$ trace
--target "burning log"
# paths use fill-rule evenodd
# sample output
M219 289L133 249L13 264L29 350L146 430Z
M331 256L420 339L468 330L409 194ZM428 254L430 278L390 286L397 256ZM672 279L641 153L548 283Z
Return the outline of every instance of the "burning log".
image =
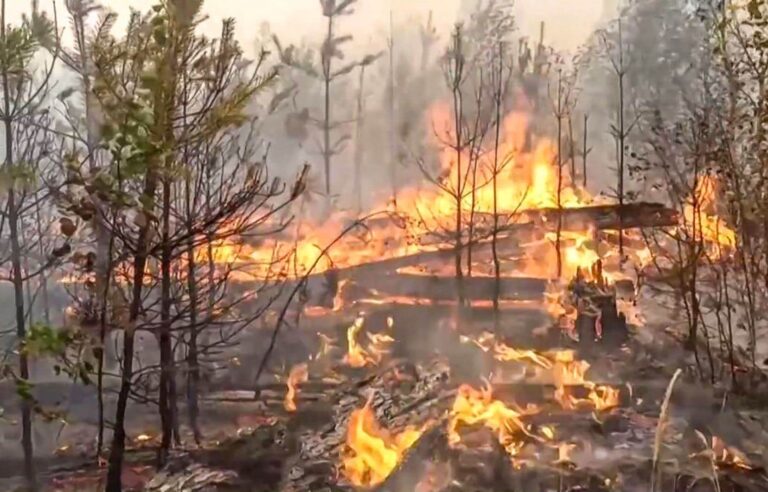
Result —
M426 475L426 471L431 462L444 460L449 455L448 441L444 423L437 423L423 433L410 448L403 459L398 465L380 485L374 488L372 492L397 492L413 489L414 485Z
M672 227L680 224L679 212L658 203L640 202L621 205L613 204L560 209L552 208L524 211L517 214L538 225L547 224L556 224L559 216L561 217L563 230L571 230L582 231L592 226L598 230L610 230L644 228Z
M602 269L602 262L598 261L592 267L592 271L586 274L582 269L577 270L576 276L568 288L571 294L573 304L576 306L577 314L575 330L578 336L580 345L585 348L591 347L598 340L613 346L621 345L628 337L627 320L623 313L619 313L616 302L616 291L615 286L609 285L605 280Z
M448 277L429 275L395 273L373 278L367 277L358 277L355 282L359 286L364 287L375 293L376 297L393 298L408 298L426 299L434 301L450 301L456 298L457 286L455 277ZM547 279L531 277L502 277L500 281L500 300L537 300L541 299L546 289ZM462 280L466 299L470 301L477 300L490 300L494 298L495 279L491 277L471 277ZM345 301L353 301L358 299L345 299Z

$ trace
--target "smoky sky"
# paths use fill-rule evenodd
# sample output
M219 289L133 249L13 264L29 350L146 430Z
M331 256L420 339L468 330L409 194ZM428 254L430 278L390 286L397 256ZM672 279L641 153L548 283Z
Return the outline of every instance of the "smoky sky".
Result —
M221 19L234 16L238 24L238 37L246 48L254 49L256 35L264 22L269 23L272 31L291 42L310 41L322 38L325 28L318 0L207 0L204 9L209 19L203 27L207 35L216 35ZM446 35L461 12L470 10L477 0L359 0L355 15L342 19L340 28L356 37L358 48L364 50L385 43L391 12L395 23L399 24L410 20L423 21L431 11L437 31ZM584 41L615 0L515 0L515 10L521 35L537 38L541 21L545 22L547 42L559 49L573 50ZM101 4L117 12L124 22L130 8L145 11L158 0L102 0ZM12 21L28 10L31 2L27 0L12 0L7 4L8 15ZM51 4L56 1L62 27L66 28L64 0L40 0L40 6L52 12Z

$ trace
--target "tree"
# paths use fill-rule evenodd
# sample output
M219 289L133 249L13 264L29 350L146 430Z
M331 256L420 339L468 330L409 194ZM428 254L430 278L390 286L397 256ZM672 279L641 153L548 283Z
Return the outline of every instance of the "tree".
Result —
M353 38L348 35L340 35L335 31L335 26L339 19L352 14L354 5L358 0L320 0L322 14L326 19L327 28L325 37L321 46L318 62L297 57L297 48L292 45L283 47L278 38L274 37L275 44L279 52L282 64L300 71L321 83L323 90L323 119L314 119L321 129L322 139L320 150L323 160L325 192L327 197L331 196L331 177L333 157L341 153L351 136L344 132L334 141L334 135L344 125L343 121L335 120L332 116L332 90L334 82L358 68L373 64L382 54L370 54L357 61L352 61L337 67L335 61L345 59L341 48Z
M30 234L26 226L32 219L30 212L41 209L41 204L48 196L42 182L46 177L47 153L52 151L52 142L44 128L50 120L44 104L54 63L50 64L41 76L36 71L33 59L41 50L40 35L49 35L53 30L53 22L39 14L18 26L9 25L6 18L6 1L0 2L0 96L2 100L0 116L4 128L3 139L4 154L0 175L2 186L0 193L5 202L0 215L0 249L0 265L10 264L10 279L14 293L14 319L18 348L18 374L14 374L20 398L22 422L22 446L24 454L24 473L29 490L37 490L32 435L32 422L33 404L30 390L29 353L24 349L28 331L31 296L25 301L25 292L32 288L30 283L68 252L67 243L50 251L47 258L39 254L45 250L44 237L37 234L35 227Z
M155 334L160 348L158 404L163 434L157 462L163 465L178 425L176 410L176 363L173 347L177 330L194 346L199 331L221 318L217 297L223 294L219 281L200 289L196 265L179 268L181 259L196 255L199 247L207 248L209 259L217 243L246 232L267 234L276 229L275 215L296 197L296 193L284 193L285 187L268 176L265 162L251 161L253 152L240 153L248 103L274 78L274 73L261 74L264 55L251 66L234 40L234 22L225 21L220 40L212 41L195 34L203 2L168 1L154 6L148 14L133 13L122 40L104 31L98 44L92 44L93 93L104 122L100 145L106 149L108 165L93 171L82 166L84 158L72 159L70 182L77 188L93 190L85 199L75 190L68 195L70 208L90 220L97 213L113 237L117 261L115 269L127 272L116 287L109 324L122 332L122 364L106 490L119 491L126 439L125 424L127 404L149 369L136 366L134 351L136 331L143 330ZM189 313L190 303L177 303L180 288L191 291L196 301L207 292L213 305L204 316ZM192 214L191 208L198 197L206 197L206 210ZM196 149L208 149L201 159L190 158ZM191 375L198 372L193 355ZM196 355L209 349L197 347ZM215 271L204 274L215 279ZM207 180L210 186L198 185Z

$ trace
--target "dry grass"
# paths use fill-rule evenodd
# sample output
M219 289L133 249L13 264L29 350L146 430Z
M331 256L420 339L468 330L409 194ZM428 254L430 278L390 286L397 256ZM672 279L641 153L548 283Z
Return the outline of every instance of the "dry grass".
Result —
M666 425L667 418L671 396L674 386L682 371L681 369L677 369L671 379L666 391L664 400L661 407L661 410L657 425L654 443L652 468L651 487L651 492L656 492L656 488L658 484L660 476L659 468L658 464L661 451L661 446L663 442L664 429Z

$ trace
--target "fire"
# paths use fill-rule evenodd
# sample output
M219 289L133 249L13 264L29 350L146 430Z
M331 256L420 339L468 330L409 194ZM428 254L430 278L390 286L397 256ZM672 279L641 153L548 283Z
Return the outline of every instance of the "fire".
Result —
M575 359L573 351L556 351L553 367L551 373L556 387L555 398L564 409L573 410L581 406L586 405L593 407L599 411L610 409L619 405L619 390L606 385L598 385L586 379L586 373L590 366L588 362ZM589 394L586 399L580 399L573 396L569 390L569 386L581 386L589 389Z
M317 334L319 339L320 339L321 345L318 351L314 356L314 360L318 360L328 356L335 347L336 340L322 333L318 332Z
M489 332L484 332L476 338L472 338L467 336L461 335L460 340L464 343L473 343L486 353L493 350L495 360L504 362L517 361L526 361L547 369L552 367L551 361L533 350L522 350L511 347L502 342L496 341L495 335Z
M295 412L297 409L295 399L298 393L298 384L308 381L308 365L305 363L294 366L291 370L287 382L287 392L284 401L284 408L289 412Z
M367 347L363 347L358 341L358 337L364 326L364 317L359 315L348 329L347 334L348 351L345 357L345 362L352 367L359 368L371 365L378 365L386 354L389 353L389 345L395 340L387 334L366 334L369 341Z
M437 157L435 180L439 186L431 185L425 189L419 185L399 191L396 211L388 199L371 208L370 213L379 212L383 216L397 212L397 220L379 220L365 229L363 235L352 233L344 235L331 250L324 252L322 248L337 238L354 217L339 211L319 224L304 216L290 239L266 241L257 246L248 245L239 237L215 245L213 257L219 262L238 265L238 269L258 278L272 275L300 276L309 272L320 273L332 268L344 268L372 261L403 256L446 245L436 243L429 246L421 245L418 240L437 230L451 230L459 205L466 225L471 215L478 221L477 215L493 213L495 202L500 213L559 207L576 207L592 203L594 198L575 184L567 166L558 167L556 145L552 139L531 135L530 113L522 106L505 117L502 124L498 172L494 173L493 152L479 152L479 157L470 159L469 151L459 159L455 152L440 142L433 142ZM440 136L439 140L450 140L454 133L452 108L446 103L435 103L428 112L425 124ZM457 205L455 195L457 186L462 188L463 196ZM496 192L491 184L495 173ZM471 174L471 183L465 183Z
M510 408L502 402L493 398L490 385L478 390L466 384L459 387L451 412L451 419L449 423L449 442L454 445L461 441L459 430L462 425L483 425L494 432L499 442L505 449L510 456L516 455L524 444L515 436L518 432L527 435L531 435L526 425L521 418L538 412L538 408L532 406L525 410L518 410Z
M711 175L705 175L698 177L694 187L693 195L684 206L683 214L686 228L699 239L710 245L710 256L719 257L726 250L733 248L736 244L736 233L720 218L712 213L716 207L716 191L718 187L717 179Z
M355 486L369 487L377 485L384 481L395 468L406 452L421 436L424 430L410 427L400 433L394 434L387 431L380 426L368 402L364 408L353 411L350 417L346 441L347 449L342 460L341 469L345 477Z
M495 346L495 359L501 361L528 361L545 369L552 367L551 361L539 354L533 350L522 350L514 348L499 342Z
M711 447L714 457L716 463L721 466L728 466L741 468L749 470L753 469L746 460L745 456L739 451L726 445L721 439L716 436L712 436L712 442Z

